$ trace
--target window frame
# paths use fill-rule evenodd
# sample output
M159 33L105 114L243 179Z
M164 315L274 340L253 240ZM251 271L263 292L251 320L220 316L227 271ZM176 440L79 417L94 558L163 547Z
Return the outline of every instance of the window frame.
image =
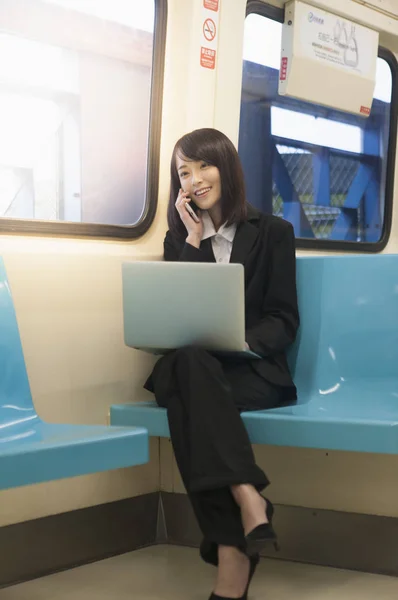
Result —
M167 13L167 0L154 0L155 6L155 13L152 64L148 140L145 205L141 219L134 225L117 225L93 223L84 223L68 221L49 221L29 219L0 218L0 234L27 234L57 236L132 240L141 237L149 228L152 223L156 213L158 200L161 128L164 72L164 62L166 39Z
M391 51L379 45L378 57L384 59L390 67L392 75L392 89L389 132L388 151L386 159L386 177L383 225L379 242L364 242L302 238L296 237L296 249L341 251L375 253L383 251L387 245L390 237L392 224L393 202L397 140L398 110L398 61ZM284 23L284 9L265 4L260 0L248 0L246 11L246 17L251 14L255 14Z

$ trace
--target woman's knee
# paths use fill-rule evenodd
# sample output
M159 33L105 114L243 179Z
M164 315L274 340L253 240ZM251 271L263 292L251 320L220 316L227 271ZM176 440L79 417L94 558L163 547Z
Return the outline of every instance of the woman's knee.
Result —
M208 356L208 352L205 350L199 347L191 345L187 345L176 350L175 355L177 359L191 359L195 360L199 358L204 356Z
M209 377L212 379L216 376L218 380L223 374L221 363L207 351L199 347L190 345L180 348L175 351L175 363L177 376L184 379L194 377L197 382L198 379L203 381Z

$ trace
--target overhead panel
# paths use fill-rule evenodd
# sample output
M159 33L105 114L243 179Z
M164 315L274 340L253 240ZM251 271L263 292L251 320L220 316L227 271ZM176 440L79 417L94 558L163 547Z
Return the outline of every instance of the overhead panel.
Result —
M321 10L299 0L294 0L286 5L285 18L282 35L282 50L279 87L280 94L367 117L370 114L375 86L379 36L378 32L360 25L338 15Z

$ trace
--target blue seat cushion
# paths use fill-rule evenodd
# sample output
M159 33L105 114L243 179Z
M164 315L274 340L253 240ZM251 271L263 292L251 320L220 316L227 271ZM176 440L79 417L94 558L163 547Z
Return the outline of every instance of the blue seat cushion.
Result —
M148 462L148 431L142 427L134 428L56 424L47 424L37 417L31 420L0 428L0 489L4 489L86 474L142 464Z
M393 398L390 402L383 402L376 407L373 398L368 396L368 402L362 397L363 402L346 406L328 400L321 404L313 403L299 404L282 408L242 413L242 418L252 443L296 447L393 454L398 454L398 416ZM143 426L147 429L150 436L170 437L166 409L159 408L155 402L142 402L134 404L114 405L111 408L111 421L112 425Z

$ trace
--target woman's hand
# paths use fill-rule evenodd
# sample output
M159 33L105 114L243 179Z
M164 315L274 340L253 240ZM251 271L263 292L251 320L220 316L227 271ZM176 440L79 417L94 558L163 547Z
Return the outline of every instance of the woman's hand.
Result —
M186 242L198 248L199 248L203 233L203 223L200 215L200 211L198 211L197 216L199 220L199 224L195 222L186 209L186 204L191 201L188 194L181 189L175 204L175 205L181 219L187 230L187 234Z

